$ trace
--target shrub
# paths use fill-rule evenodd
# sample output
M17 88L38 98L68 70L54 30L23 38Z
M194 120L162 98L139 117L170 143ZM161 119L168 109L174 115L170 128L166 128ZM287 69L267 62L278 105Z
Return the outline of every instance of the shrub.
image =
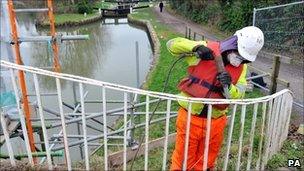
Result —
M89 0L83 0L77 4L78 13L82 14L86 13L88 14L93 13L93 9L92 4L87 1Z
M243 12L240 7L235 7L233 8L228 8L224 11L223 12L223 18L220 22L219 25L221 30L233 31L242 28L245 24L244 25L245 21L243 14Z
M222 15L221 8L220 10L220 5L218 3L214 2L215 3L211 3L207 5L206 6L203 10L200 11L202 11L201 18L201 22L208 23L212 24L213 25L217 22L218 22L219 19Z

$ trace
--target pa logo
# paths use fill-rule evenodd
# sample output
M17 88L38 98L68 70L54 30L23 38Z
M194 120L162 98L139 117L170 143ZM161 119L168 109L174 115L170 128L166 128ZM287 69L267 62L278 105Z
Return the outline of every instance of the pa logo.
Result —
M288 167L301 167L301 164L299 159L288 159Z

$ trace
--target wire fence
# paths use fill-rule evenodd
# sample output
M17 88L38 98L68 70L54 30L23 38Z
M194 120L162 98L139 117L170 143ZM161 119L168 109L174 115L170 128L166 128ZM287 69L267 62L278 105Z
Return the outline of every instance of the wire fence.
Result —
M289 57L298 61L303 61L304 45L304 17L303 13L304 5L304 1L301 1L288 4L269 7L257 9L254 9L253 14L253 25L258 27L264 32L265 40L265 44L263 48L264 51Z
M94 164L94 157L98 156L98 169L115 169L130 170L130 161L134 158L136 149L139 149L138 157L135 161L134 170L140 169L149 170L165 170L169 169L175 135L176 110L178 109L177 100L189 102L188 111L190 111L194 103L202 103L208 106L208 111L205 140L203 140L205 148L204 153L198 163L201 162L204 170L208 168L209 141L213 131L209 128L213 122L212 115L213 106L217 104L230 104L229 114L230 120L225 130L225 139L217 163L217 168L225 170L236 170L265 169L268 160L282 147L284 141L287 137L293 98L290 91L286 89L271 95L259 98L235 100L219 99L189 98L170 94L148 91L77 76L53 72L26 66L18 65L1 60L1 68L9 71L16 102L16 109L19 117L15 120L21 123L18 135L24 137L24 148L27 154L23 155L33 165L40 163L46 165L50 169L63 164L69 170L80 168L88 170L96 168L96 161ZM19 96L19 90L15 77L16 71L25 71L27 79L33 80L36 105L38 118L31 118L32 122L36 121L40 124L42 140L35 139L36 148L41 152L31 153L28 136ZM14 167L16 160L20 154L14 148L14 137L9 126L5 121L9 117L3 110L0 115L4 144L1 148L1 152L5 151L7 157ZM41 77L49 77L56 85L55 105L53 107L55 111L45 110L43 105L50 102L42 96ZM67 112L63 100L66 95L61 86L63 82L77 84L78 101L72 113ZM101 91L100 101L98 111L93 112L89 111L90 105L85 99L87 94L85 90L85 86L94 86ZM188 112L187 116L187 125L185 139L186 144L189 144L189 132L191 131L190 120L193 116ZM111 92L115 92L120 102L115 108L110 108ZM184 150L183 170L192 167L187 164L187 145ZM160 99L162 104L157 108L155 117L149 122L153 108ZM74 128L69 128L75 123L80 124L81 131L76 134ZM84 154L83 160L73 161L72 157L76 155L81 156L80 151ZM111 122L111 117L120 116L113 128ZM136 143L143 134L145 138L141 147ZM63 154L59 161L55 159L61 149ZM51 112L58 114L50 119L46 116ZM131 124L131 115L138 115L135 121ZM70 152L76 147L83 149L76 153ZM92 119L98 119L99 125L92 124ZM132 137L133 141L130 141L130 130L134 131ZM131 100L136 103L130 104L130 96ZM93 128L98 129L92 132Z

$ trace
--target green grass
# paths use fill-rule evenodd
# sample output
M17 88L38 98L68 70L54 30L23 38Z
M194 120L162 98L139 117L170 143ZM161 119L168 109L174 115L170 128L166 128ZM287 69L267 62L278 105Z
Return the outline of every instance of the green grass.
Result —
M139 1L138 6L146 6L152 4L149 2L140 2Z
M92 14L87 14L87 16L85 16L82 14L61 14L55 15L55 22L58 24L69 22L78 22L89 19L99 16L99 14L98 13L94 13Z
M99 8L109 9L113 8L117 6L117 3L113 2L105 2L99 1L101 2L97 2L94 6L94 7ZM148 2L140 2L139 1L138 6L145 6L151 4Z
M55 24L59 24L58 25L66 23L75 22L80 22L97 17L101 14L98 13L88 14L85 16L82 14L70 13L66 13L68 14L55 14ZM47 24L49 23L48 16L43 22L43 24Z
M116 6L117 4L118 3L110 2L99 2L95 4L96 9L97 8L110 9Z
M288 140L284 142L283 147L280 152L274 155L268 162L267 169L272 170L282 167L287 167L288 159L300 159L301 167L302 168L297 168L297 170L303 170L304 168L303 163L304 165L303 151L304 153L304 142L292 141L293 140Z
M132 14L132 18L150 21L154 28L160 41L161 46L160 51L160 56L153 70L149 74L147 81L143 88L154 91L161 91L167 74L170 67L176 58L173 57L168 51L166 47L166 42L171 39L183 35L173 32L171 29L157 21L154 14L150 8L145 9L141 9ZM303 151L303 144L297 144L298 147L298 152L289 144L298 143L293 141L285 142L281 152L273 156L266 167L270 169L275 169L282 166L286 166L286 160L289 158L300 158L299 148ZM249 139L250 139L251 124L253 113L253 105L248 105L246 114L244 132L242 154L241 162L242 161L241 170L246 169L246 163L248 155L248 148L250 143ZM234 169L236 164L238 151L238 146L239 132L241 124L240 119L241 114L240 110L241 108L239 105L235 118L234 131L232 135L232 141L230 153L228 169ZM168 84L168 88L165 92L174 94L178 93L176 86L181 78L185 77L187 65L180 61L174 68ZM262 117L262 104L259 105L255 130L255 134L253 142L253 151L251 168L254 168L257 160L260 136ZM159 148L149 151L149 169L154 170L161 170L163 148ZM165 132L165 121L150 125L149 138L151 140L164 136ZM224 140L217 163L217 169L222 168L227 147ZM136 159L133 169L143 169L144 165L144 157L141 156ZM254 98L264 96L260 91L255 89L253 92L248 92L245 98ZM144 128L135 129L134 135L135 139L139 140L144 133ZM170 164L170 157L172 154L174 148L174 144L170 144L168 150L167 168ZM175 132L175 124L176 118L170 120L170 133ZM145 116L140 116L135 118L135 123L143 123L145 119ZM166 103L162 102L156 111L165 111L166 107ZM174 102L170 111L177 111L178 105ZM109 150L114 151L121 150L121 147L110 147ZM123 121L119 120L117 125L117 129L123 125ZM225 130L225 137L227 138L229 126L227 126ZM155 104L150 105L150 111L154 110ZM137 111L145 111L144 107L137 109ZM140 101L144 101L146 97L140 97ZM99 156L103 156L103 152L98 152ZM154 119L155 119L160 116L155 116ZM128 167L130 168L130 163L128 163ZM116 169L120 170L122 167Z

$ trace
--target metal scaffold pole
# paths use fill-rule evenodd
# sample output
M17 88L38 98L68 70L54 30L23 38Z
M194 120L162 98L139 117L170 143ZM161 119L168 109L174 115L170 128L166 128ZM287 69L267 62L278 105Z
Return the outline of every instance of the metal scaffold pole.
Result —
M29 101L27 95L27 90L26 85L24 72L20 70L18 72L19 78L19 82L21 90L22 95L22 99L23 109L25 115L26 125L28 131L28 135L31 151L31 152L35 152L36 151L35 147L34 140L33 130L30 118L31 118L30 108L29 105ZM11 44L14 46L15 54L15 58L16 64L22 65L23 63L21 57L20 50L20 46L18 40L18 35L16 21L16 16L14 10L13 2L14 1L10 0L8 2L8 8L10 23L11 30L12 40Z
M48 13L50 24L50 32L53 40L52 43L52 47L54 58L54 71L56 72L60 72L59 54L59 50L56 37L55 24L55 20L53 12L53 9L52 0L47 0L48 9Z

